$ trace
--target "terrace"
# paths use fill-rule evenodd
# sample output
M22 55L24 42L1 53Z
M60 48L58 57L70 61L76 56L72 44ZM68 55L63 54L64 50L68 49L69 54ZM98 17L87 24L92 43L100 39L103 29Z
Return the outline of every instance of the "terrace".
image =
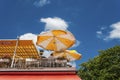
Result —
M81 80L76 74L76 69L69 64L68 65L68 60L67 60L63 58L56 58L52 56L50 56L47 58L43 56L42 57L43 51L39 51L37 50L35 45L33 44L32 40L0 40L0 80L34 80L32 79L37 80L41 79L48 80L75 80Z
M62 58L55 58L52 56L51 56L47 58L42 56L43 52L44 51L37 51L37 50L32 41L30 40L19 40L19 44L18 44L16 48L16 46L17 40L0 40L0 71L9 70L34 70L38 69L36 70L40 69L38 70L42 69L43 71L43 67L45 70L45 68L50 70L51 67L52 71L54 69L66 69L70 70L67 68L71 68L73 67L69 64L68 63L66 59Z

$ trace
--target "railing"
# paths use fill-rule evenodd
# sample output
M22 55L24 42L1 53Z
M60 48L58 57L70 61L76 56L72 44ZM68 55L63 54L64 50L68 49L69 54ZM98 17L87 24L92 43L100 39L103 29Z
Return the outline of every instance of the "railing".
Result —
M34 59L29 61L21 60L20 59L14 62L13 68L23 69L27 69L28 67L28 69L33 68L37 68L35 69L40 68L50 68L63 67L71 67L71 66L67 64L67 60L63 59L63 60L51 58L44 58L40 59ZM8 60L2 60L1 58L0 64L0 68L10 68L10 61Z

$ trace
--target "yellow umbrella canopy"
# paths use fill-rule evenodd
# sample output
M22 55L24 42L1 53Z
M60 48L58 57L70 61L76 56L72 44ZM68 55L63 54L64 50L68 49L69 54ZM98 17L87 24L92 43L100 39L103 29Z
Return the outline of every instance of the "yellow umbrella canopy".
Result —
M79 53L75 50L66 50L62 52L55 52L54 51L53 56L57 58L61 58L61 57L66 59L70 61L79 60L81 58L81 54Z
M53 31L48 31L39 35L38 35L37 39L37 43L36 44L41 47L47 50L60 51L66 50L66 49L71 47L75 42L75 39L73 35L71 35L73 34L68 31L58 30L51 30Z

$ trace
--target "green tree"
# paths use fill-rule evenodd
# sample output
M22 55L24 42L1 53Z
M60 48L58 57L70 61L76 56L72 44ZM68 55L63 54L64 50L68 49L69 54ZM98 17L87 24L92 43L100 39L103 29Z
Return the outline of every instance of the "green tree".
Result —
M94 58L89 60L88 62L83 62L85 63L80 64L80 69L78 71L78 75L84 80L120 80L120 46L115 46L112 48L110 48L106 50L103 50L99 51L100 54Z

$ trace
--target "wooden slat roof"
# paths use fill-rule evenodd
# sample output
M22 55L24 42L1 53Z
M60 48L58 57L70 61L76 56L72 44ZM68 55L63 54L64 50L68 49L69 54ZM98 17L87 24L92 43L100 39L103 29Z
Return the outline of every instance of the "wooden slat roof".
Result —
M25 58L39 58L38 52L32 40L18 40L18 45L16 52L16 56L18 57ZM0 57L5 57L3 56L9 55L11 58L13 56L16 44L16 42L17 40L0 40Z

